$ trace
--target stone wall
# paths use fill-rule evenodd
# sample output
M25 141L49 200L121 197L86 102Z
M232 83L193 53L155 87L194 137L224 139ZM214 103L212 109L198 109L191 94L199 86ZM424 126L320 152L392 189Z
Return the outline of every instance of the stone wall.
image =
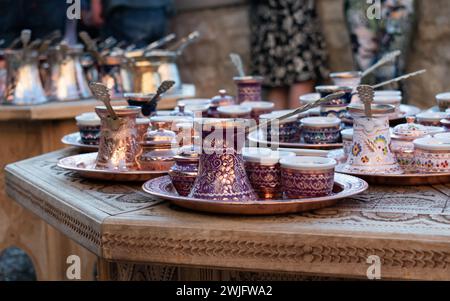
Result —
M202 40L188 48L183 56L179 60L182 76L185 82L195 83L199 96L209 97L216 94L218 89L224 87L234 94L234 86L231 78L235 73L228 57L229 52L237 52L243 56L244 62L249 63L249 43L248 4L244 1L233 1L227 5L227 1L221 1L220 5L203 6L199 8L191 7L183 7L173 19L172 28L179 36L187 34L196 29L200 30L203 35ZM424 107L434 106L434 94L450 89L450 76L446 76L450 66L450 4L448 0L417 0L417 11L418 17L413 44L408 62L407 71L412 71L424 68L428 70L427 74L406 82L407 102ZM328 47L329 57L329 66L332 71L353 69L353 65L350 50L349 38L343 18L343 0L317 0L317 6Z

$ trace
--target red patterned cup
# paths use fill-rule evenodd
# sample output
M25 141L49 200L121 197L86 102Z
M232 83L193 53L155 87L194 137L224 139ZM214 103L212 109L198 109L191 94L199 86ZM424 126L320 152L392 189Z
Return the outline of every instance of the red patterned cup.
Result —
M243 155L245 163L245 168L247 175L254 190L260 199L275 199L282 198L280 171L280 167L279 163L280 157L285 157L289 156L294 157L296 153L290 152L273 152L267 148L249 148L243 150Z
M280 160L282 188L285 194L285 197L289 199L295 199L309 197L321 197L331 195L334 184L334 170L337 163L334 159L319 157L285 157Z

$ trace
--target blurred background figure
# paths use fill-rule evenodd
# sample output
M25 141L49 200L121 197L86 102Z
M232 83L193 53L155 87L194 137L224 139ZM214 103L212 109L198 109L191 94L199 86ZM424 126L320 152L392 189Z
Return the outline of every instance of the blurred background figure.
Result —
M381 0L381 19L371 19L367 17L367 12L370 5L366 1L354 0L346 0L344 9L347 24L351 38L353 57L357 70L364 70L372 65L387 53L396 50L401 50L402 54L397 60L378 69L374 73L374 82L381 82L395 77L404 73L407 60L408 50L411 44L415 16L414 5L414 0ZM397 86L390 88L401 88Z
M102 25L101 32L102 38L113 37L119 41L124 41L130 44L134 44L138 47L145 46L151 42L163 37L166 33L168 24L168 18L173 12L173 0L91 0L91 4L90 17L93 25L99 26Z
M56 30L60 30L60 32L65 32L66 26L66 14L67 6L66 1L58 0L0 0L0 35L2 39L5 39L5 45L7 45L20 35L20 32L24 29L31 29L32 33L33 39L46 37L44 36Z
M250 9L251 29L251 41L252 75L264 75L264 85L268 90L265 99L276 102L276 108L296 108L299 104L299 96L313 91L316 82L327 76L325 44L316 12L314 0L262 0L253 2Z

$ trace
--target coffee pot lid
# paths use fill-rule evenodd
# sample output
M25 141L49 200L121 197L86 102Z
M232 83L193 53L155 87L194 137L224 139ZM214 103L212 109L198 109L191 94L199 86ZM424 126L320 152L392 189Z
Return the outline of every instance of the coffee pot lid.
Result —
M379 115L377 116L393 113L395 110L395 106L391 105L387 105L371 104L371 111L373 115ZM364 104L352 104L348 106L347 105L347 109L351 114L361 116L365 116L365 108Z
M234 99L232 96L228 95L227 96L227 91L224 89L222 89L218 91L220 93L211 99L211 103L213 106L217 106L221 105L221 106L234 103Z

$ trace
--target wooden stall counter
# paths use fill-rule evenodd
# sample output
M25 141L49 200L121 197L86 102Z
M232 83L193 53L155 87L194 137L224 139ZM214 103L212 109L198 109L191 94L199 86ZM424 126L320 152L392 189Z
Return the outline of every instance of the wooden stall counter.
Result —
M327 277L367 279L367 272L374 259L380 258L382 279L450 280L450 185L403 187L372 187L363 194L341 201L337 206L302 214L260 217L246 217L203 214L185 210L146 195L141 189L141 184L132 185L107 182L96 182L81 178L73 173L56 167L57 159L74 154L74 150L66 149L8 165L6 169L7 191L12 198L47 223L97 256L99 279L131 280L295 280Z
M81 113L93 111L95 106L102 105L98 100L84 100L68 102L54 102L33 106L22 106L0 105L0 191L0 253L7 248L15 246L25 251L35 263L40 262L40 270L36 271L40 280L52 280L65 279L66 266L65 255L69 255L74 252L81 252L77 244L73 243L30 213L7 198L4 187L4 168L7 164L42 154L62 148L61 138L65 135L77 131L74 117ZM176 101L181 98L195 96L195 87L191 85L184 85L182 95L174 95L163 97L159 104L158 109L170 109L176 106ZM85 251L85 258L91 258L89 265L95 258ZM92 279L94 277L91 271L83 277ZM113 104L120 105L125 104L125 101L114 101Z

